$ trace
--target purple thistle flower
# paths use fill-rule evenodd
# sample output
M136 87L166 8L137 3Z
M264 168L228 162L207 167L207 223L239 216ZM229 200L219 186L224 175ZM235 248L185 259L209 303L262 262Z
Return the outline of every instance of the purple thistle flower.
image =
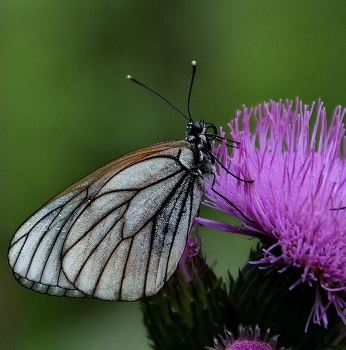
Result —
M253 236L270 238L274 243L264 253L262 259L253 263L269 266L282 264L281 273L291 267L301 269L300 278L289 288L292 289L300 283L306 283L310 286L316 285L316 299L307 324L312 319L314 323L323 323L326 328L328 323L326 312L332 303L345 324L346 320L343 312L346 302L340 295L346 291L346 194L345 129L342 121L346 110L338 105L328 126L326 112L321 101L317 102L316 115L313 122L311 117L316 103L309 106L297 100L295 104L291 101L264 103L253 109L244 108L229 125L231 138L239 142L238 146L230 151L225 142L213 147L213 151L231 173L243 179L251 179L254 183L244 183L233 177L219 166L213 187L224 199L209 188L206 189L206 198L204 204L225 212L242 219L244 223L241 227L199 218L195 220L200 223L221 230ZM323 293L326 293L327 301L322 301ZM281 248L279 253L273 251L275 247ZM250 218L253 222L245 219Z
M232 333L227 330L224 331L224 336L218 335L221 341L220 343L216 337L214 340L214 348L206 347L206 349L211 350L272 350L276 350L277 336L270 338L270 333L269 328L261 341L261 336L260 329L257 325L254 331L249 327L243 327L237 340Z
M193 236L189 236L182 256L178 264L178 268L184 278L186 282L190 282L192 280L198 280L198 269L195 265L195 258L200 252L202 243L202 239L197 235ZM206 261L204 257L202 260L202 268L206 266Z

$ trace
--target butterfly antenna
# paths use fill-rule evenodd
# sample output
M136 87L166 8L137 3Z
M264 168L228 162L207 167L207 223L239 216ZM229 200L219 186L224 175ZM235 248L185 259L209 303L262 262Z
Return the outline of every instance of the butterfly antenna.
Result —
M143 86L145 88L151 92L157 95L158 96L173 108L177 111L188 120L191 121L188 116L187 116L176 107L160 94L143 83L139 81L135 78L128 74L127 79L131 80L139 85Z
M192 76L190 86L188 97L188 115L191 121L193 120L191 116L190 109L190 104L192 89L196 72L196 67L197 63L194 59L191 63L193 71L192 72Z

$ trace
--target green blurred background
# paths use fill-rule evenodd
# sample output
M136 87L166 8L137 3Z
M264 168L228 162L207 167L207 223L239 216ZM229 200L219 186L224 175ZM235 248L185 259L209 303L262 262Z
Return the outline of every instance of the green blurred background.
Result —
M70 184L109 161L127 152L166 139L184 137L186 122L180 115L154 95L125 79L127 73L135 76L163 95L185 112L191 72L190 60L197 59L198 67L192 101L192 114L195 119L203 118L223 127L245 103L249 107L270 99L294 99L297 95L307 103L322 97L330 114L337 103L346 106L346 3L342 1L142 1L87 0L81 1L15 1L3 0L0 5L0 113L1 186L0 207L1 212L0 259L0 349L149 349L137 303L119 303L51 297L35 293L18 286L7 263L7 247L13 233L20 224L46 201ZM218 260L217 274L225 275L228 267L234 274L245 261L250 243L246 237L237 237L221 232L202 229L201 233L209 263ZM202 213L212 219L220 218L220 214L203 209Z

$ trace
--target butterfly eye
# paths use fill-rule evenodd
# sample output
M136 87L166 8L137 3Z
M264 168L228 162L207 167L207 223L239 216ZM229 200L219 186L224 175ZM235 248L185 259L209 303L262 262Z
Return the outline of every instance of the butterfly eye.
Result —
M191 126L191 132L194 133L199 134L203 133L204 128L201 122L197 121L194 121Z

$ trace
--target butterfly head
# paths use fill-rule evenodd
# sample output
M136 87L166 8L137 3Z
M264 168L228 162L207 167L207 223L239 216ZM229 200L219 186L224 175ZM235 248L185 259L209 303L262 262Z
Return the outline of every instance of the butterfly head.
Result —
M211 123L208 123L201 120L202 121L192 121L188 123L187 128L185 140L192 144L195 144L199 149L198 145L204 145L207 149L209 152L211 149L209 138L212 139L218 138L216 127ZM212 132L208 132L208 129L212 129Z
M191 143L200 142L201 139L206 139L206 138L205 134L207 129L205 123L202 121L192 121L188 123L187 128L185 140Z

